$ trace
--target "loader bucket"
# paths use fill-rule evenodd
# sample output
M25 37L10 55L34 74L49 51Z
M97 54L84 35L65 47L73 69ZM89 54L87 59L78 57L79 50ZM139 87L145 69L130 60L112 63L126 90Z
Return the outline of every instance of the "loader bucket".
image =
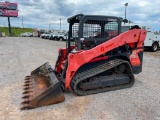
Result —
M58 80L53 69L50 67L49 63L46 63L41 66L33 71L32 71L30 76L26 76L25 79L23 87L24 92L23 93L22 92L23 96L22 98L25 100L22 102L23 107L22 105L21 110L26 109L30 109L42 106L44 106L52 104L59 103L65 100L61 87L61 83Z

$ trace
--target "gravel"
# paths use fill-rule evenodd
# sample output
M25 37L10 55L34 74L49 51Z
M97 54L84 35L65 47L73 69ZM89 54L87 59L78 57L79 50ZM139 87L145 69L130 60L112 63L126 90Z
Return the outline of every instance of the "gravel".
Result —
M22 100L21 97L22 90L23 80L25 76L30 74L30 72L46 62L48 62L53 66L54 66L58 53L58 48L65 47L65 41L55 41L45 40L40 38L4 37L0 37L0 89L1 87L0 93L1 97L0 106L0 120L23 120L27 119L32 120L36 119L43 120L52 120L50 119L61 120L109 120L160 120L160 69L160 51L154 52L150 52L148 51L144 52L143 68L143 72L135 76L136 80L134 86L130 88L102 93L93 95L85 96L77 96L72 93L65 93L66 98L65 102L59 104L42 107L30 110L26 110L22 111L19 109L21 105L20 104Z

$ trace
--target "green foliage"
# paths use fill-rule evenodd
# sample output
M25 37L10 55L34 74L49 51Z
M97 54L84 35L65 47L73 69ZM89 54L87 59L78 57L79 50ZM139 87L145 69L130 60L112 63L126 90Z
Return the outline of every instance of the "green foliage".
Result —
M21 33L27 32L31 32L32 34L32 28L25 28L15 27L11 27L11 31L13 37L14 35L15 37L20 36ZM5 32L5 35L8 36L9 36L9 31L8 27L0 27L0 32Z

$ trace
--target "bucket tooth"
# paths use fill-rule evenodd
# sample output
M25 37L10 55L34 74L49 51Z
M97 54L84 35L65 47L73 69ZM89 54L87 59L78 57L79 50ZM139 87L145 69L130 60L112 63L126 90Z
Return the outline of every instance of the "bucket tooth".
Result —
M26 91L22 92L22 94L26 94L34 91L28 90L24 90Z
M29 93L25 93L27 94L23 94L23 96L28 96L32 94Z
M28 80L25 80L24 84L25 83L30 83L32 81Z
M31 86L33 84L29 83L26 83L22 86L26 87L24 86Z
M27 94L22 97L23 98L29 98L30 96L31 95Z
M29 104L26 104L24 105L20 108L22 110L31 108Z
M30 76L26 76L25 79L30 78L32 77Z
M26 88L25 86L23 90L28 90L32 88L28 86L26 86Z
M23 80L27 81L25 80L30 80L32 78L26 78Z
M20 104L29 104L30 102L30 100L25 100Z
M30 80L31 78L31 76L26 76L24 80Z

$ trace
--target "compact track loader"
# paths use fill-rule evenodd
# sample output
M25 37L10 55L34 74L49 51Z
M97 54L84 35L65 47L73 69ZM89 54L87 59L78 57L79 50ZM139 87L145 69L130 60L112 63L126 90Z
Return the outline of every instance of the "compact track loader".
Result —
M121 24L122 20L118 17L108 16L88 15L79 14L69 18L68 19L69 26L68 39L66 42L66 48L59 49L59 54L56 61L54 69L47 63L32 71L30 76L26 76L25 80L23 96L24 100L22 103L23 105L21 109L29 109L47 105L61 102L65 100L63 93L65 91L71 91L78 95L82 96L87 95L114 90L126 88L131 87L134 83L134 74L138 74L142 71L143 49L143 45L146 35L146 31L141 29L137 26L132 27L131 29L121 34Z

